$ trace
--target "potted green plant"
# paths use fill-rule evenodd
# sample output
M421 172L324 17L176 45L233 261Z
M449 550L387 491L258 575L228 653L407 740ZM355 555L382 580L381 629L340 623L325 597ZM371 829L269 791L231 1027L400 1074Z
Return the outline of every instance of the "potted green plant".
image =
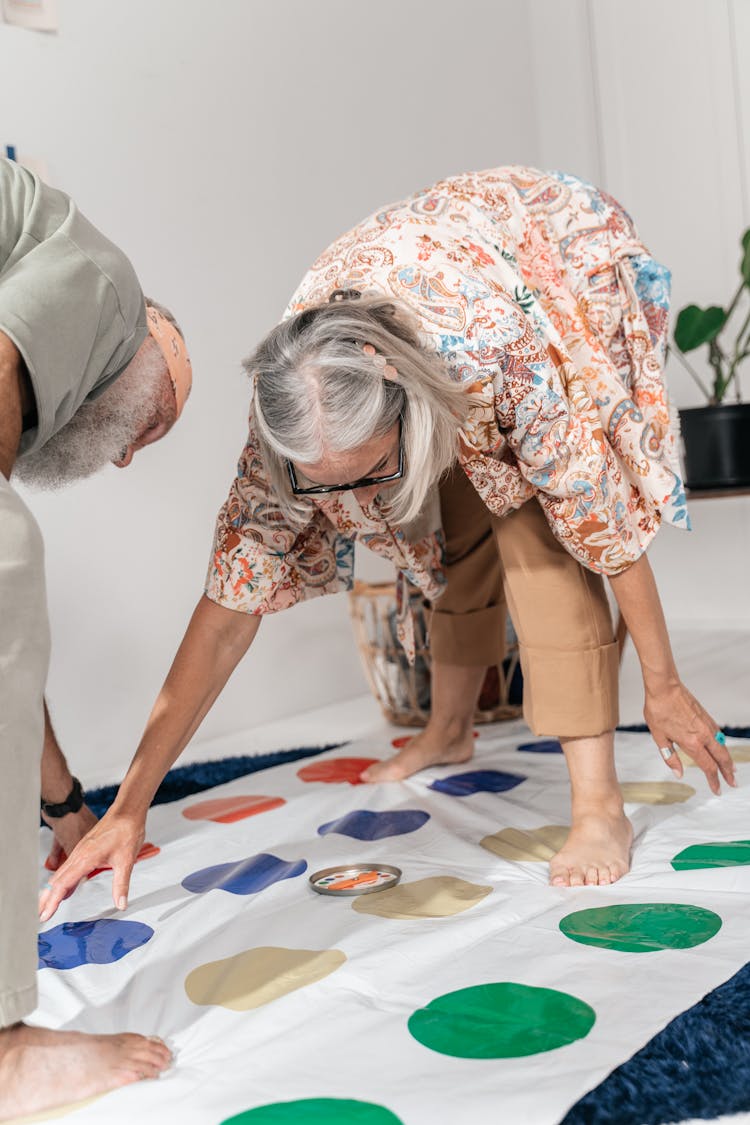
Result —
M740 284L727 308L712 306L703 309L695 305L686 306L679 313L674 332L675 353L700 387L707 400L707 406L680 410L680 419L685 448L685 467L686 485L693 490L750 486L750 403L742 401L738 370L750 354L750 228L741 238ZM709 387L685 358L685 354L705 345L708 349L708 360L714 376ZM734 392L734 402L726 402L730 391Z

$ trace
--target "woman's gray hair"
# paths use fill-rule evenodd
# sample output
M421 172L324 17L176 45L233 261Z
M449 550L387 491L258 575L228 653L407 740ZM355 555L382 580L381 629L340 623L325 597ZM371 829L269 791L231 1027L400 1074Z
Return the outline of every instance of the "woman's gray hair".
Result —
M317 463L326 453L348 451L388 432L401 419L405 466L404 477L388 490L388 517L405 524L415 520L422 509L428 490L451 466L457 458L459 430L466 416L468 404L465 392L453 380L437 353L421 344L418 328L405 308L382 296L363 296L358 299L340 299L310 308L284 320L268 334L243 365L254 382L253 405L261 456L280 507L293 526L303 526L310 518L310 499L296 497L291 490L286 459L303 465ZM397 369L396 380L383 375L383 360ZM376 356L363 352L365 343L375 348Z

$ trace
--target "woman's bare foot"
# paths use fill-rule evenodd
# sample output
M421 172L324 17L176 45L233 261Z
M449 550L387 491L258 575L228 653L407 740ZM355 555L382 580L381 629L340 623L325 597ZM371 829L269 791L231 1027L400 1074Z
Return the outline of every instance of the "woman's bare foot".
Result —
M560 737L570 776L572 801L572 819L570 832L564 845L550 862L550 884L557 886L608 885L622 877L630 869L630 854L633 836L632 827L625 814L614 763L614 731L610 730L596 736Z
M472 724L451 729L440 723L429 722L423 731L411 738L405 747L392 757L369 767L362 774L360 779L370 783L401 780L432 765L457 763L467 761L472 757L474 741Z
M600 804L574 809L572 826L564 846L550 861L550 884L557 886L607 885L619 880L630 869L630 854L633 835L631 823L624 814L622 804L615 801L611 804Z
M133 1034L93 1035L36 1028L21 1023L0 1031L0 1121L6 1121L99 1095L139 1080L156 1078L171 1062L171 1053L162 1040Z

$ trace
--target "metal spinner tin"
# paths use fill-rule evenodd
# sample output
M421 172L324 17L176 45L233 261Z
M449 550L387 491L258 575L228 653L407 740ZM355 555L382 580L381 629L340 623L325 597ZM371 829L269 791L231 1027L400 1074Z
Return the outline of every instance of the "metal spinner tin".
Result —
M379 892L395 886L401 878L402 872L398 867L376 863L361 863L359 864L342 864L317 871L309 877L309 882L313 890L320 894L336 896L354 896Z

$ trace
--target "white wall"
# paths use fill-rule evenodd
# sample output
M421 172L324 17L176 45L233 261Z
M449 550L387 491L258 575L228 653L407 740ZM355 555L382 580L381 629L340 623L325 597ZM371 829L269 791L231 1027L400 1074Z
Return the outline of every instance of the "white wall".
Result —
M54 649L49 694L61 737L70 755L127 762L203 583L215 514L224 498L243 442L248 391L238 362L277 319L306 267L333 237L375 208L451 172L510 160L532 162L538 157L532 99L517 93L526 86L530 42L525 20L511 0L495 6L488 22L483 0L464 0L458 27L455 9L426 0L382 0L367 6L344 0L225 0L211 4L194 0L61 0L61 33L49 37L0 25L0 141L47 160L51 181L71 193L87 215L130 254L147 292L173 307L191 344L195 389L184 418L168 440L139 454L128 471L112 470L63 494L31 497L46 538ZM204 724L200 738L213 737L366 690L349 627L346 599L322 599L265 622L257 644Z
M750 51L750 1L741 0L530 0L528 7L533 32L533 85L542 165L572 170L598 183L626 205L651 251L673 271L673 310L688 304L726 304L739 282L740 235L750 224ZM649 550L670 624L750 626L750 593L746 575L750 550L750 499L696 500L690 509L694 529L690 536L666 527ZM698 388L672 357L667 370L673 400L680 407L703 405ZM750 370L745 366L744 395L750 398ZM700 356L693 361L700 372L708 369Z
M750 222L748 150L741 143L750 118L750 3L746 0L646 0L466 0L458 7L429 0L383 0L367 5L344 0L225 0L211 5L190 0L60 0L61 34L47 37L0 25L0 141L47 160L52 182L70 192L93 221L130 253L147 292L175 308L191 344L197 385L184 419L168 440L140 454L126 473L113 470L64 494L32 497L47 542L49 589L55 643L49 692L68 752L126 762L202 585L215 513L224 497L243 439L248 395L238 361L276 319L308 263L332 238L374 208L451 172L517 161L567 169L602 183L633 212L650 247L674 270L675 303L725 300L735 280L737 237ZM199 737L214 737L365 690L348 624L345 598L323 599L265 623L258 643L208 718ZM666 530L652 552L670 620L750 622L745 570L750 546L750 510L746 501L696 503L692 538ZM671 372L676 399L684 406L698 401L680 369ZM367 574L384 573L367 553Z

